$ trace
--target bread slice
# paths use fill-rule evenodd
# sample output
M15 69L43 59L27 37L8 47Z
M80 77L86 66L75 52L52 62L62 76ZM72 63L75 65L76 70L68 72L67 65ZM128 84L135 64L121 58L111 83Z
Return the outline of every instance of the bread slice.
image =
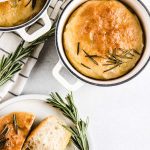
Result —
M35 118L35 115L30 113L24 112L14 112L0 118L0 150L21 150L25 140L30 130Z
M63 127L64 123L57 118L53 116L51 116L45 119L32 131L24 145L23 150L65 150L67 145L69 142L71 135L71 133Z

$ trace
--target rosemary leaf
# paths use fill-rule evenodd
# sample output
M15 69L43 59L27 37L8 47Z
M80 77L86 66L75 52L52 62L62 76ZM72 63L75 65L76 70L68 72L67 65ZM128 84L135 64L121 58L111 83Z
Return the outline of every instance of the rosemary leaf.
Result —
M87 135L87 131L88 121L85 122L81 119L79 117L78 111L74 103L73 97L72 93L67 95L64 101L58 93L51 93L50 96L49 100L48 98L48 103L52 105L54 107L60 110L64 115L66 117L72 121L73 125L74 126L69 127L63 126L72 133L72 138L71 136L72 141L79 150L89 150L89 145Z
M30 4L32 0L29 0L27 4L24 6L26 7Z
M88 55L92 58L104 58L102 56L94 55ZM89 56L84 56L87 57Z
M82 63L81 64L82 66L88 69L92 69L91 68L87 66Z
M119 65L119 64L116 65L104 71L105 72L111 71L112 70L116 68L122 64Z
M77 56L79 54L80 50L80 42L78 42L77 47Z
M141 55L137 50L133 49L134 53L138 54L136 55Z
M32 0L32 9L34 9L36 5L36 0Z
M97 61L95 61L95 59L88 54L85 50L83 50L86 55L86 57L88 57L94 64L98 65Z
M6 135L9 131L9 129L7 125L5 125L3 130L1 131L0 136L0 149L3 149L8 139L7 140Z
M18 134L18 126L16 116L16 114L13 114L13 124L16 134Z
M2 130L0 134L0 139L3 135L4 136L8 133L9 129L7 125L5 125L3 130Z

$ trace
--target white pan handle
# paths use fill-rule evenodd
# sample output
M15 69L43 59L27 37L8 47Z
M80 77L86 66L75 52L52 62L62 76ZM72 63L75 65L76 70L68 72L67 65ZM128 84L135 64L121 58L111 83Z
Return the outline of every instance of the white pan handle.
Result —
M42 16L40 19L42 19L44 23L44 26L39 29L33 33L32 34L28 34L26 31L26 27L19 29L16 31L26 42L31 42L35 40L44 34L49 31L52 25L51 21L47 13L47 10Z
M85 84L79 80L75 81L77 82L73 84L70 84L60 73L60 72L64 66L62 64L60 60L53 69L52 73L53 73L54 78L64 86L67 90L72 91L76 91L77 90Z

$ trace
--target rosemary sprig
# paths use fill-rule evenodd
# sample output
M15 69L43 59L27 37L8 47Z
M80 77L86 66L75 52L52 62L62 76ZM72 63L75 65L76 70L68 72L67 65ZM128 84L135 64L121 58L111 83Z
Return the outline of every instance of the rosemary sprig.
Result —
M44 35L40 37L36 40L30 43L26 46L25 47L25 42L23 41L20 43L15 52L12 53L7 56L3 56L1 60L0 61L0 86L1 86L11 79L12 79L15 74L20 71L23 65L21 61L27 58L31 55L31 53L39 44L43 43L50 37L54 34L55 30L55 28L52 28L51 30Z
M84 50L83 50L86 55L85 57L88 57L94 64L98 65L97 61L93 58L94 57L90 55Z
M136 56L134 54L140 55L137 51L133 49L127 50L119 48L120 49L115 49L110 52L109 50L108 53L106 56L107 61L106 62L108 63L102 65L105 66L113 66L108 69L103 72L106 72L110 71L116 68L125 63L127 63L123 60L128 59L134 59L132 58ZM117 51L120 51L121 53L122 54L117 54L116 50Z
M5 125L3 130L1 131L0 136L0 147L1 149L5 146L5 142L6 143L8 139L6 137L7 132L8 134L9 129L7 125Z
M68 127L64 126L72 133L72 138L71 138L76 147L80 150L89 150L89 147L87 135L87 128L88 122L85 122L81 119L79 117L78 111L74 103L73 97L72 93L67 95L64 101L58 93L51 93L50 96L51 98L48 99L48 103L49 103L54 107L59 109L64 115L65 116L72 121L73 125L74 126Z
M77 47L77 56L79 54L80 50L80 42L78 42Z
M0 139L6 135L8 133L9 129L7 125L5 125L3 130L1 131L0 135Z
M17 121L16 114L13 114L13 124L16 134L18 134L18 126Z

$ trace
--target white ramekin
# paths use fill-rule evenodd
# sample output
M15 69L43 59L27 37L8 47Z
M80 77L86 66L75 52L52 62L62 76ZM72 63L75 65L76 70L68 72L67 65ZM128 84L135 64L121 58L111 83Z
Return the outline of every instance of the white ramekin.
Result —
M145 43L144 52L140 60L136 66L130 72L123 76L119 78L111 80L106 81L96 80L85 76L80 73L71 65L66 56L64 51L62 37L64 27L69 17L75 9L76 9L82 4L88 0L83 0L77 1L79 0L74 0L69 3L65 8L62 13L59 19L57 24L56 35L56 45L60 60L56 65L53 70L53 74L56 79L66 88L69 90L76 90L81 87L84 83L84 82L95 85L100 86L112 86L121 84L126 82L137 76L144 68L147 64L149 60L150 56L150 42L148 41L150 38L150 15L149 11L146 7L141 1L137 0L122 0L120 1L124 3L134 10L136 14L139 18L143 27L143 29L145 33ZM78 78L78 79L75 84L70 84L60 73L60 72L64 66L75 76Z
M47 12L48 10L48 8L50 4L51 0L47 0L44 6L40 12L34 17L28 21L20 25L11 27L0 27L0 31L5 32L13 32L11 31L15 32L21 36L25 41L30 42L36 40L36 39L44 34L49 31L52 25L52 24ZM43 20L44 26L39 29L33 33L32 34L28 34L26 30L26 28L30 26L39 20L39 19Z

